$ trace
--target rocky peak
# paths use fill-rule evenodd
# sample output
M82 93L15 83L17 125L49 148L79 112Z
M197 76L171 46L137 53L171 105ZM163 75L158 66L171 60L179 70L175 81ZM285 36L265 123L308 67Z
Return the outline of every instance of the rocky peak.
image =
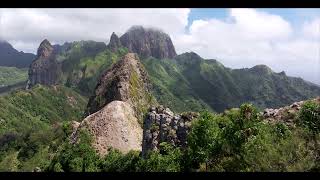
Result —
M50 42L46 39L42 41L37 51L37 55L38 57L49 58L47 57L51 56L52 53L54 49Z
M189 64L190 65L198 63L202 60L203 60L199 55L193 52L188 52L181 54L175 57L175 59L180 63L188 65L186 64Z
M176 56L176 52L170 37L169 36L169 35L159 30L149 28L145 28L141 26L134 26L128 30L125 34L120 37L121 44L125 47L131 52L137 53L138 54L143 57L149 57L151 56L160 59L169 58L173 58Z
M135 111L137 118L141 120L143 115L147 110L147 109L154 101L154 100L150 92L150 85L147 73L144 68L140 61L138 56L133 53L129 53L121 59L110 68L103 73L102 74L95 89L94 95L90 98L88 103L87 110L88 114L95 113L107 104L115 100L127 102L132 106Z
M116 51L120 46L121 48L121 43L119 37L113 32L110 38L110 43L109 41L108 48L112 51Z
M54 49L53 47L48 40L45 39L40 45L37 52L37 56L35 60L30 65L28 74L29 76L27 86L26 88L28 89L35 85L35 84L52 85L56 84L58 81L59 75L61 71L61 68L55 57Z
M71 142L77 142L77 136L78 129L85 128L93 135L93 146L100 155L105 155L110 147L117 149L124 153L133 150L142 151L142 134L143 136L142 122L143 118L149 107L156 103L149 91L150 90L148 76L142 64L140 63L138 55L133 53L129 53L124 56L116 63L108 69L101 75L93 95L89 100L87 108L88 115L73 133L72 132Z
M249 69L251 72L257 73L261 74L259 73L265 74L269 74L273 72L270 67L269 67L265 65L257 65Z

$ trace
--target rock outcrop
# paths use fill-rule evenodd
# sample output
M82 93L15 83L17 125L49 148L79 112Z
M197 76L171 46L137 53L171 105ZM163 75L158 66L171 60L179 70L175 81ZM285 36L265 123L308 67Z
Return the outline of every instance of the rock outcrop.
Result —
M92 114L84 119L79 126L78 131L82 128L88 129L90 133L93 137L93 143L92 145L101 156L103 156L108 153L108 149L111 148L117 149L124 153L134 150L141 151L142 138L143 130L139 124L134 112L133 108L128 103L121 101L112 101L96 113ZM74 133L71 138L75 143L77 139L77 133Z
M148 151L153 150L157 150L161 142L166 142L177 147L185 147L187 144L187 136L191 126L191 121L199 115L198 113L189 112L189 113L178 114L174 114L169 108L164 108L162 105L157 107L152 107L149 112L144 122L144 128L142 150L142 154L145 155Z
M150 92L150 85L147 73L139 60L139 57L133 53L129 53L116 63L110 68L102 74L98 83L95 89L94 95L90 99L87 108L87 113L90 114L94 113L102 108L109 103L116 100L125 102L129 103L134 110L137 118L142 120L143 115L145 114L150 106L155 103L155 101Z
M148 76L145 71L143 65L141 64L137 55L130 52L121 59L101 75L100 79L95 89L94 95L91 97L87 106L88 116L78 125L75 121L71 126L75 129L71 136L71 142L76 144L79 130L83 128L88 129L94 140L92 145L102 157L108 152L109 147L120 150L121 152L126 153L131 150L142 151L142 140L143 132L142 123L143 117L151 105L155 104L156 102L149 91L150 87Z
M59 64L56 60L55 58L55 54L53 53L54 49L53 47L48 40L45 39L40 45L37 52L37 56L35 60L30 65L28 74L29 76L28 80L27 89L28 89L35 85L35 84L52 85L56 84L58 81L59 76L61 69L60 65Z
M131 52L137 53L138 54L143 57L147 57L151 56L160 59L169 58L173 58L177 55L174 47L170 37L165 33L158 30L153 29L149 28L144 28L141 26L135 26L131 28L125 33L125 34L120 37L120 39L122 46L126 47Z
M118 36L113 32L110 38L110 41L107 47L108 48L112 51L114 52L115 51L122 46L120 40Z
M264 110L261 114L265 121L269 122L270 123L282 122L290 126L294 127L295 125L295 119L297 118L299 110L300 110L304 102L305 101L298 101L300 102L295 102L292 104L288 106L282 107L278 109L272 109L268 108ZM311 100L320 104L320 97L316 97L318 98Z

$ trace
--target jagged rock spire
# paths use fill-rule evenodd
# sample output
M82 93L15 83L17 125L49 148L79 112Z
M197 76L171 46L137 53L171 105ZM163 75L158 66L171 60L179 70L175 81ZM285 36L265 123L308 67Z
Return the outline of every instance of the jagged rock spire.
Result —
M53 47L47 39L44 39L39 46L36 59L31 63L28 74L29 76L26 89L29 89L36 84L51 85L53 85L57 83L61 68L59 64L55 58L54 49Z
M119 37L114 33L116 32L113 32L110 38L110 43L109 41L108 47L111 51L115 51L119 48L121 47L121 43Z
M46 39L41 42L39 47L37 51L37 56L40 57L48 57L52 54L53 50L53 47L50 42Z

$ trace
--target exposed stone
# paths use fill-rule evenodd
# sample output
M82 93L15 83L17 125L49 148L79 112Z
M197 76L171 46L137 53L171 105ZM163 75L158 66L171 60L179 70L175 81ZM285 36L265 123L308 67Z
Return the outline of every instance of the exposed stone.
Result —
M110 41L107 47L108 48L112 51L114 52L115 51L122 46L120 40L117 35L113 32L110 38Z
M53 53L54 49L53 47L48 40L44 40L40 45L37 52L37 56L35 60L30 65L28 74L29 76L27 86L27 90L36 84L51 85L57 84L59 79L59 75L61 72L61 68L55 57L55 54Z
M131 28L125 33L125 34L120 37L121 44L125 47L129 49L130 52L132 52L136 53L145 58L150 56L161 59L168 58L172 58L176 56L176 52L170 37L165 33L158 30L153 29L149 28L145 28L141 26L135 26Z
M191 121L195 118L200 114L191 112L179 115L175 115L169 108L164 108L163 106L159 106L155 108L150 108L150 111L156 110L155 116L151 115L154 113L148 113L144 123L144 132L143 139L142 154L145 155L147 151L152 150L158 149L161 142L166 142L178 147L185 147L187 143L187 135L190 129ZM152 139L150 139L149 132L150 127L154 130L152 134ZM159 127L156 129L155 131L155 127Z
M288 106L282 107L278 109L268 109L268 108L263 111L262 116L263 117L265 121L272 123L278 122L282 122L288 125L288 126L295 127L295 119L304 102L305 101L301 101L299 102L295 102ZM317 100L319 97L316 98L311 101L317 102Z
M78 128L77 132L83 128L88 129L93 137L93 147L97 150L98 154L104 156L108 151L109 147L120 150L121 152L126 153L133 150L141 151L141 147L143 131L136 118L134 112L133 108L128 103L121 101L113 101L107 105L100 110L89 116L85 118ZM146 131L146 136L150 139L152 139L150 131ZM75 133L73 136L77 139L78 133Z
M32 171L35 172L41 172L41 168L39 167L34 167L36 168Z
M90 98L87 107L87 113L91 114L99 110L107 104L115 100L127 102L132 106L138 119L142 119L144 114L149 108L153 104L155 104L155 99L152 98L150 91L151 85L148 78L147 72L146 72L137 55L133 53L128 53L110 68L102 74L95 89L94 95Z

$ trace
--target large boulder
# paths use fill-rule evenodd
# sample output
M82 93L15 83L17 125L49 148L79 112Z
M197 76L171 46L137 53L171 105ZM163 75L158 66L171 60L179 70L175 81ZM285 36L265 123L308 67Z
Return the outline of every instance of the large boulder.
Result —
M131 104L121 101L112 101L112 102L103 107L102 109L92 114L84 119L77 130L79 132L80 129L83 128L87 129L93 137L93 141L92 145L101 156L103 156L108 153L108 149L111 147L119 150L124 153L134 150L141 151L142 147L142 137L143 131L137 120L135 116L134 109L129 105ZM72 139L76 140L77 133L74 133Z

